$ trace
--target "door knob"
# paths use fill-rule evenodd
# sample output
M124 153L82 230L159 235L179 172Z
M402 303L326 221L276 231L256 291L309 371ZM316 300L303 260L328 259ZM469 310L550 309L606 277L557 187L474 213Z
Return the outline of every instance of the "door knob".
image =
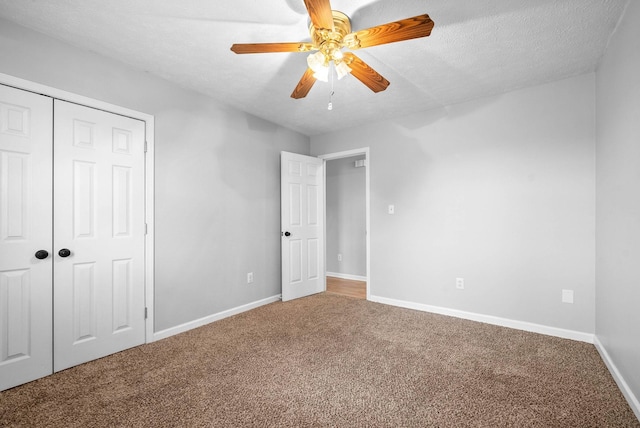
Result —
M39 250L35 253L35 257L40 260L45 259L48 257L49 253L45 250Z
M60 257L67 257L71 255L71 251L68 249L64 248L60 250L59 251L58 253Z
M288 237L292 234L291 233L287 231L283 234L287 237Z

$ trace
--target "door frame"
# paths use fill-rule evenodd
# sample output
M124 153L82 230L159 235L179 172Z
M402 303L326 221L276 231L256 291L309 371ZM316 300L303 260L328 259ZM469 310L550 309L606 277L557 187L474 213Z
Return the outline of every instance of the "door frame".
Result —
M145 343L151 343L154 338L154 248L154 174L154 116L149 114L133 110L87 97L9 75L0 73L0 84L26 91L104 111L117 114L139 120L145 123L146 154L145 159L145 219L147 230L145 237L145 306L146 310L145 329Z
M317 157L324 160L324 189L323 200L324 221L326 226L326 161L364 155L365 161L365 212L366 244L365 250L366 252L366 299L370 301L371 292L370 257L370 237L371 233L370 222L370 170L371 166L370 159L370 151L369 147L362 148L320 155L317 155ZM324 247L325 255L325 260L327 259L326 248L326 241L327 243L326 232L327 228L325 227ZM325 285L326 292L326 264L325 267L324 279Z

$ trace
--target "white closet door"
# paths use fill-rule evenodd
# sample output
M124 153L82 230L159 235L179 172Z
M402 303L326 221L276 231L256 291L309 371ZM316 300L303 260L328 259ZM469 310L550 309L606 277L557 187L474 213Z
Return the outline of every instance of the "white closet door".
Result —
M47 97L0 85L0 391L52 373L52 305L52 169L52 99Z
M144 343L145 338L144 271L144 237L145 233L144 210L144 122L67 102L56 100L54 127L54 370L57 371Z

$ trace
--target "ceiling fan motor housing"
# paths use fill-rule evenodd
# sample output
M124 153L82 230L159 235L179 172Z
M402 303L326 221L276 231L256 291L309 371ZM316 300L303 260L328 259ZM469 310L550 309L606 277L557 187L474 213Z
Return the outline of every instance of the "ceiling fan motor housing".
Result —
M357 38L351 34L351 23L349 17L340 11L332 10L334 29L316 28L311 22L309 26L309 30L314 47L324 53L327 58L331 59L336 58L336 53L340 51L344 47L357 48ZM342 57L338 53L337 57ZM354 37L347 37L347 35L352 36Z

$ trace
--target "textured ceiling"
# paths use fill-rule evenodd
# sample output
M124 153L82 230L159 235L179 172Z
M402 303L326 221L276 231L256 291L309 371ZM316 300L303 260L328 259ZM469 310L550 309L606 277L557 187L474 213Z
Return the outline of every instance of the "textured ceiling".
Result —
M350 15L354 31L421 14L428 13L436 24L430 37L368 48L356 53L392 83L386 91L375 94L350 75L334 84L333 111L327 111L330 85L318 81L305 99L295 100L289 97L306 68L306 53L283 53L236 55L228 49L234 43L309 41L306 11L302 0L108 0L0 0L0 16L79 47L102 54L208 95L237 108L308 135L313 135L386 118L400 116L551 81L595 70L628 0L331 0L332 8Z

